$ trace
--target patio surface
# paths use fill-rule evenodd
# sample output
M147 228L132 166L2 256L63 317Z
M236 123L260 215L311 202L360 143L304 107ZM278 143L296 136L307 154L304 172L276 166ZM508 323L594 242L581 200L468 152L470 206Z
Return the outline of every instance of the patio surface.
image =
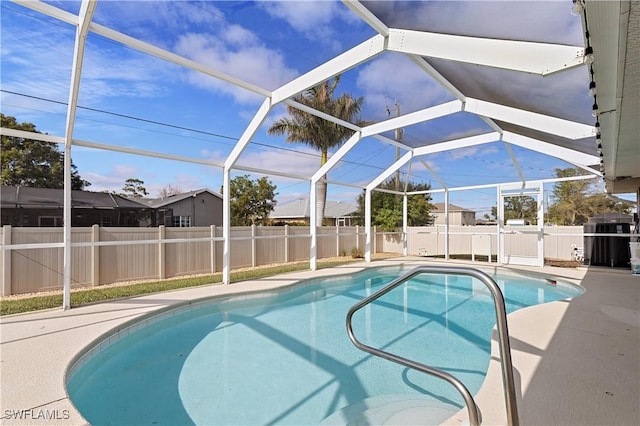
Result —
M517 392L520 423L535 425L640 425L640 276L632 276L629 270L602 268L553 268L501 267L526 274L543 273L581 285L588 291L574 300L554 302L517 311L508 317ZM67 367L77 354L98 337L143 314L203 297L267 289L291 284L300 279L339 274L358 270L366 264L353 264L337 268L300 272L235 284L206 286L93 304L64 311L59 309L1 317L0 322L0 424L83 424L87 423L73 406L66 393L64 378ZM493 425L506 424L498 349L494 338L488 375L476 398L482 412L483 424ZM446 262L416 258L375 261L372 266L392 264L442 264L481 267L496 267L486 263ZM425 424L418 410L398 413L380 422L386 424ZM468 423L464 409L446 423L452 424Z

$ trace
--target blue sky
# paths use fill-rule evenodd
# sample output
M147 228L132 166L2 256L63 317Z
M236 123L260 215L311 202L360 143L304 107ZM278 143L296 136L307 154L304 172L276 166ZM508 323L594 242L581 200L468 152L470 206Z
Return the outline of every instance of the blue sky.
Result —
M203 2L169 1L99 1L93 21L267 89L272 90L375 35L374 31L339 2L322 1L248 2L243 1ZM259 107L262 98L246 90L147 55L90 32L86 49L74 139L223 162ZM2 0L2 113L34 123L40 131L63 137L69 85L75 30L72 26ZM395 114L395 102L404 114L454 99L403 55L386 53L343 74L339 90L366 98L362 119L378 121ZM221 168L163 160L79 147L73 147L73 159L82 177L92 183L90 190L120 190L129 177L143 180L152 197L169 184L185 191L206 187L219 191L222 180ZM423 159L451 187L519 180L501 141L485 145L430 155ZM287 144L283 138L267 135L266 129L286 112L282 106L272 111L239 161L240 165L277 170L310 177L319 165L319 154L300 144ZM363 140L329 175L331 179L366 185L395 160L395 148L371 138ZM404 140L440 141L489 131L485 123L469 114L462 113L404 129ZM570 167L568 163L514 146L513 150L527 179L552 178L555 168ZM565 39L581 45L580 20L570 15L570 5L567 1L544 4L557 22L552 28ZM495 204L495 189L452 193L450 202L485 213ZM308 194L309 182L275 176L268 176L278 187L280 203ZM440 7L451 7L453 24L464 25L465 20L482 20L482 16L472 15L463 2L440 3ZM330 184L329 199L351 201L361 192L358 188ZM420 162L412 163L411 180L441 186ZM414 13L398 14L408 20L427 15L427 3L413 3ZM80 2L47 2L72 13L78 12ZM496 4L488 3L493 15ZM434 201L442 201L441 195L434 195ZM503 32L519 29L505 27Z

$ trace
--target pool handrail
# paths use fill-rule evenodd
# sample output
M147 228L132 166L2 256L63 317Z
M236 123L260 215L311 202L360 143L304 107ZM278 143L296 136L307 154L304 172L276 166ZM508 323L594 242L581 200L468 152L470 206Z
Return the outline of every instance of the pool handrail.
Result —
M494 280L487 274L476 269L464 267L432 266L418 266L392 281L381 289L352 306L347 313L346 322L348 335L352 343L359 349L385 359L442 379L448 382L456 388L465 401L469 414L469 421L471 425L479 425L481 420L480 411L474 399L464 384L454 376L444 371L364 344L357 339L354 333L352 325L352 318L355 312L417 275L425 273L434 274L466 275L478 279L488 287L493 297L496 315L499 347L508 426L518 426L519 422L513 371L504 299L502 292Z

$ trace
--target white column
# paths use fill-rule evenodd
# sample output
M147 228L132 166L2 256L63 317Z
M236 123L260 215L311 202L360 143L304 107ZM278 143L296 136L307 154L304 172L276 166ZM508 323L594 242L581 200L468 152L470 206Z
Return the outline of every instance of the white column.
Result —
M365 247L365 262L371 262L371 243L372 239L371 218L371 190L367 188L365 192Z
M444 211L445 217L445 243L444 247L445 251L445 259L449 261L449 231L450 233L449 224L449 193L448 189L445 189L445 213Z
M83 0L80 7L76 32L68 102L65 129L64 162L63 213L63 309L68 309L72 306L70 302L71 272L71 219L72 215L71 196L71 150L78 98L87 34L96 6L96 0Z
M504 254L504 236L503 229L504 223L503 219L504 215L504 205L502 195L502 189L499 185L497 188L496 216L497 226L497 261L500 265L505 263Z
M222 280L223 284L230 284L230 184L230 176L231 170L242 153L249 143L251 139L267 116L271 108L271 97L265 99L229 155L225 161L223 171L223 236L224 240L223 251L223 269Z
M315 271L317 268L317 233L316 218L317 214L315 206L316 206L317 194L317 181L312 180L310 188L309 206L310 222L309 224L311 237L310 256L310 269Z
M71 305L70 301L71 273L71 221L72 213L71 172L71 142L68 137L64 149L64 174L63 207L63 241L64 245L63 252L63 309L70 309Z
M223 259L222 282L224 284L230 284L230 171L226 166L223 171Z
M538 185L537 202L537 208L538 226L537 224L538 240L537 248L538 256L538 266L544 266L544 206L543 202L544 194L544 186L541 181Z
M403 257L408 255L408 197L406 193L403 196L403 226L402 231L403 253Z

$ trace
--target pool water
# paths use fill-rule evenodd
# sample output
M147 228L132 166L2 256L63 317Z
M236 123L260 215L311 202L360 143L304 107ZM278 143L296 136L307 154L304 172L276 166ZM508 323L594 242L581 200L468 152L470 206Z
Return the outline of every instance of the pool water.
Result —
M67 384L70 399L92 425L191 425L257 425L261 424L298 425L378 422L368 417L374 409L420 403L439 406L440 422L464 406L462 399L447 383L359 351L348 340L345 324L346 313L351 306L407 270L396 267L371 269L353 275L311 280L281 291L215 299L162 314L141 326L122 331L108 345L81 359L70 371ZM355 333L363 343L448 371L463 381L472 393L476 393L485 377L490 357L490 341L495 315L492 299L484 284L469 277L426 274L416 277L355 314L353 320ZM493 276L504 293L508 313L526 306L578 296L581 290L572 285L516 276Z

